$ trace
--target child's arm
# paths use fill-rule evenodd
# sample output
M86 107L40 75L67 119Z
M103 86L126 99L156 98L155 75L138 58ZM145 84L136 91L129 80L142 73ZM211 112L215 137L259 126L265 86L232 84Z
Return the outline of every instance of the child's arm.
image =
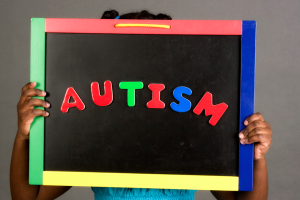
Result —
M45 111L37 109L32 109L36 106L41 106L46 108L50 106L47 102L39 99L35 99L30 97L37 96L45 96L46 93L37 89L34 89L36 82L26 84L24 87L23 86L21 97L17 107L18 115L18 131L15 139L12 156L11 162L10 173L10 183L11 193L12 199L31 199L41 199L45 200L57 198L59 196L69 189L71 187L53 186L47 186L29 185L28 181L29 171L29 132L30 126L33 120L37 116L48 116L48 113Z
M267 165L266 161L265 156L270 146L272 139L272 132L270 124L264 121L263 117L260 113L256 113L248 117L244 122L247 126L239 135L242 144L248 144L255 143L254 150L254 164L253 191L249 192L228 192L212 191L213 195L220 200L232 200L236 199L243 200L253 200L251 199L260 200L266 200L268 196L268 182Z

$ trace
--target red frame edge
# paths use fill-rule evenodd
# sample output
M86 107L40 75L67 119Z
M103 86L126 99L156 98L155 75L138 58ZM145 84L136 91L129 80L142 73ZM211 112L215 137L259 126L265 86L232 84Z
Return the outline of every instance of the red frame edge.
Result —
M131 20L123 19L119 20L113 19L83 19L61 18L45 18L45 33L92 33L115 34L161 34L178 35L182 34L187 35L242 35L242 20L141 20ZM165 25L169 25L172 27L170 29L138 27L115 28L116 24L152 24Z

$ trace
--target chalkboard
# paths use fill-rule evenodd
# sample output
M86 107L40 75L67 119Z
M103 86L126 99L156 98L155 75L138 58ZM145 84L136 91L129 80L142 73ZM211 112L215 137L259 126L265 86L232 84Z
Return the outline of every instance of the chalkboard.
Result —
M156 175L194 177L235 177L234 186L226 188L225 184L213 183L209 188L203 187L204 183L194 182L193 186L186 187L178 182L176 186L162 186L166 188L189 189L214 189L214 184L225 190L238 190L238 180L240 168L239 157L240 153L238 134L241 128L241 103L242 55L242 34L164 34L135 33L137 28L131 28L134 32L116 33L107 33L103 31L99 33L74 31L48 31L46 22L44 53L44 88L48 93L45 99L52 105L47 110L51 115L44 119L43 158L43 185L68 185L71 181L54 183L45 181L47 172L56 173L110 174L117 175L121 174ZM215 125L208 123L212 116L206 116L204 111L199 115L192 111L207 92L211 93L213 106L224 102L228 107ZM99 83L100 95L104 94L104 81L112 82L113 100L109 105L103 106L96 105L91 95L91 85L94 81ZM71 86L84 104L84 109L72 107L66 112L62 112L61 108L67 91ZM190 100L191 108L181 112L176 111L172 108L171 103L179 105L180 101L173 93L179 86L191 89L191 95L183 94L183 98ZM160 93L160 100L165 104L164 108L148 108L147 104L152 98L152 91L147 87L152 83L163 84L165 88ZM135 89L135 106L128 106L128 91L120 87L120 82L143 82L143 89ZM143 187L163 188L159 185L135 184L120 185L101 182L87 181L89 186ZM70 184L87 186L82 182ZM136 182L140 182L139 178L134 178ZM69 98L71 103L76 100Z

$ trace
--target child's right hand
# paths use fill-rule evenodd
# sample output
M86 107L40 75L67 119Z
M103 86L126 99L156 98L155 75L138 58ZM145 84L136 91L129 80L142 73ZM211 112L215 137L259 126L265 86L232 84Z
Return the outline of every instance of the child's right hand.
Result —
M36 82L28 82L22 89L22 91L20 99L17 105L18 119L18 130L17 135L23 138L23 139L27 139L29 138L29 134L30 126L32 122L36 116L42 116L46 117L50 114L49 113L43 110L38 109L34 109L35 106L39 106L42 107L47 108L51 105L49 103L45 101L40 99L33 98L31 97L37 96L44 97L47 93L38 89L34 89L35 85L36 87Z

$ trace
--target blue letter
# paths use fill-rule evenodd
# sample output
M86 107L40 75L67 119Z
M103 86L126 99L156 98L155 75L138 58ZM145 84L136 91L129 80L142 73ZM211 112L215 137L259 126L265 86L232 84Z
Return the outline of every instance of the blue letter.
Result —
M177 112L186 112L190 110L191 106L191 102L183 97L182 98L182 94L190 95L192 94L192 90L188 88L183 86L178 86L180 87L175 88L173 92L173 95L175 99L179 101L179 104L177 104L174 102L173 101L170 105L173 110Z

